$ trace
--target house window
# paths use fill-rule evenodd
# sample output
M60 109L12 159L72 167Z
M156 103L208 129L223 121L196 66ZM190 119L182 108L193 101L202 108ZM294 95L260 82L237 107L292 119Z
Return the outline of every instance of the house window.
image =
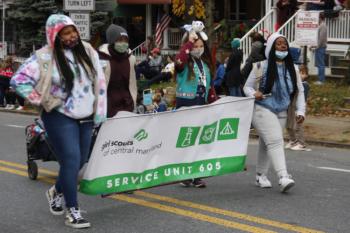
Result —
M229 19L232 20L243 20L247 19L247 1L233 0L230 5L230 10Z

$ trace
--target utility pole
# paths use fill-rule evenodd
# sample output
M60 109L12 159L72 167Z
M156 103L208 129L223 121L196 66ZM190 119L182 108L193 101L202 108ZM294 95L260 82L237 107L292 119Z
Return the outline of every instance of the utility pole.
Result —
M2 58L4 58L6 53L5 52L7 48L6 49L5 42L5 10L6 6L5 4L5 0L1 0L2 6L2 45L1 50L2 48L2 52L1 54Z

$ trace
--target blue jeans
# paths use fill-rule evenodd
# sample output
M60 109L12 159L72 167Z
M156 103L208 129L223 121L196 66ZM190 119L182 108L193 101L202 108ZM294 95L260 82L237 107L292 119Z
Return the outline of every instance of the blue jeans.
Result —
M89 152L92 134L93 122L91 121L82 123L78 120L70 118L54 110L52 112L48 113L44 111L41 116L43 122L50 142L55 152L55 154L60 166L59 173L55 186L58 193L63 193L67 208L74 207L78 207L77 196L78 174L80 169L88 159Z
M244 95L241 88L239 87L229 87L229 92L230 96L243 97Z
M320 83L325 81L325 60L326 48L324 47L320 47L315 50L315 64L317 68L318 66L318 75Z

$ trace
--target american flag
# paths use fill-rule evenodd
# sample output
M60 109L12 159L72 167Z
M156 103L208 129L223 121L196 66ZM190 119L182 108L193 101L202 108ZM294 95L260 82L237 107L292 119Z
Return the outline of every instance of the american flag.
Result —
M156 28L156 39L155 41L158 47L162 44L163 36L162 36L164 31L168 26L171 20L171 18L169 15L169 14L162 13L160 9L158 9L157 23Z

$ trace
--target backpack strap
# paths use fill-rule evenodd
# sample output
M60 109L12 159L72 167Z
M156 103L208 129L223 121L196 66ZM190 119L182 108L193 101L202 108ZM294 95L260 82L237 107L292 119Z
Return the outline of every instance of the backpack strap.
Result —
M37 61L38 59L40 73L40 77L35 87L35 89L41 96L41 101L40 105L44 108L46 112L50 112L50 111L58 106L60 106L62 103L61 99L53 96L50 93L52 82L53 57L53 53L51 48L47 46L44 47L36 51Z

